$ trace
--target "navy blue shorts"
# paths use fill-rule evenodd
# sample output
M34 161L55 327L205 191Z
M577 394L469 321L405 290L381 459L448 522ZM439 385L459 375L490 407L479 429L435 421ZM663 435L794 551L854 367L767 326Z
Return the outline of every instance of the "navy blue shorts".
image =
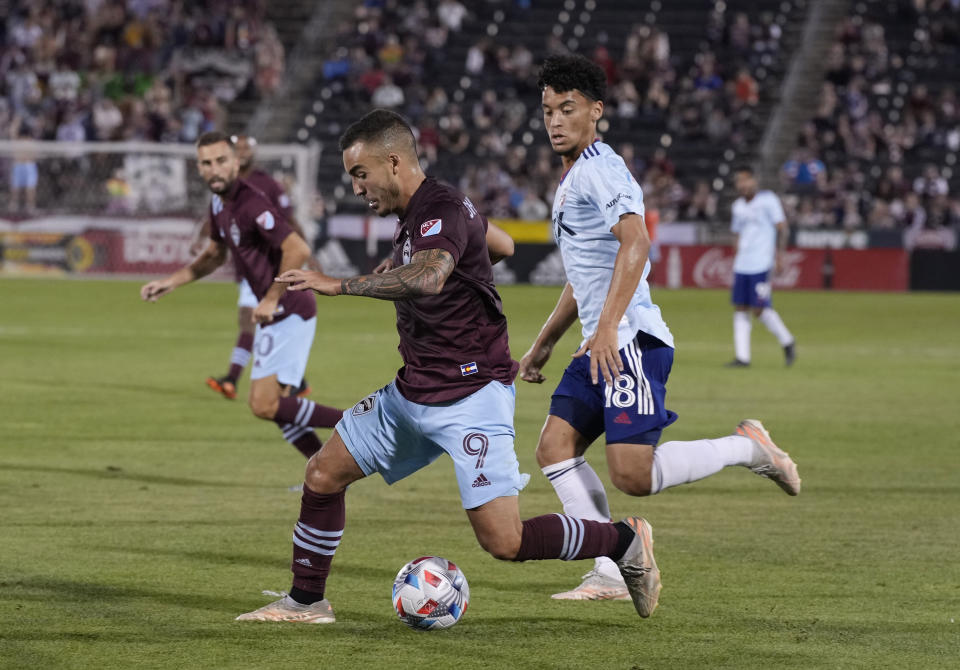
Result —
M772 288L769 279L769 271L752 274L735 273L732 291L732 304L739 306L745 306L761 308L769 307L772 303Z
M590 362L587 356L576 358L569 365L552 397L549 413L566 421L591 443L605 432L607 444L623 443L656 445L664 428L676 421L678 415L664 407L665 387L672 365L674 350L658 339L640 331L633 341L619 351L625 369L616 377L612 386L608 386L601 375L598 384L593 384L590 378Z

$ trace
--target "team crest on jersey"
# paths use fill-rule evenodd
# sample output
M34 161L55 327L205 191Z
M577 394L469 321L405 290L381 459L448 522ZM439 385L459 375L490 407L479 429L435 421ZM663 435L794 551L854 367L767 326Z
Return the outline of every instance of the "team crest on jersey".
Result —
M420 233L421 237L436 235L442 230L442 219L432 219L422 223L420 227Z
M231 220L230 233L231 238L236 246L239 246L241 237L240 232L235 220Z
M352 416L361 416L371 411L374 407L376 398L375 394L371 394L356 404L352 411Z
M214 194L211 199L211 204L212 212L214 216L218 215L223 209L223 204L222 199L218 195Z
M405 265L410 263L411 257L411 241L409 237L405 239L402 250L402 263Z

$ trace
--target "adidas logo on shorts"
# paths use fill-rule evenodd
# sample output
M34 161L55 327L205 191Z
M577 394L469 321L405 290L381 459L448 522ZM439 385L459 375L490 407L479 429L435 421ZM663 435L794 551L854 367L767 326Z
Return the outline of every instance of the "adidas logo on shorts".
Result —
M472 484L472 487L475 488L491 485L491 482L487 479L483 473L481 473Z

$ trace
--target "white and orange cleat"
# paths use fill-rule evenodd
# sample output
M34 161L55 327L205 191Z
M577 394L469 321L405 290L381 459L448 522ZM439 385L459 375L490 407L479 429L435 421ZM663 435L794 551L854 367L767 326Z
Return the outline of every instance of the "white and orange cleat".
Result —
M791 496L797 496L801 489L801 482L796 465L787 452L779 448L772 440L768 432L759 420L748 419L740 422L735 432L739 435L749 438L763 455L763 460L749 468L755 473L773 480L778 486Z
M335 618L331 603L326 599L307 605L301 604L294 600L288 595L284 594L280 599L251 612L242 614L235 619L239 621L252 621L285 622L320 624L335 623Z
M583 581L579 586L572 590L551 595L551 599L564 600L630 600L630 595L626 585L622 578L619 579L602 574L595 568L583 576Z
M644 518L630 517L621 521L633 529L636 535L624 555L617 564L638 613L643 618L649 617L657 607L660 592L662 587L659 570L653 555L652 527Z

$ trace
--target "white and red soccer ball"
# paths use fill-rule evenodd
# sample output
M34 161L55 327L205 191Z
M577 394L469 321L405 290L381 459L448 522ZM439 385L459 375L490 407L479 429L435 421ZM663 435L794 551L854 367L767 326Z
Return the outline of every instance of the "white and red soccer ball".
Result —
M425 556L411 561L400 570L393 584L392 599L394 608L402 621L412 628L426 630L435 630L449 628L458 622L468 607L469 599L469 589L464 573L452 562L441 557Z

